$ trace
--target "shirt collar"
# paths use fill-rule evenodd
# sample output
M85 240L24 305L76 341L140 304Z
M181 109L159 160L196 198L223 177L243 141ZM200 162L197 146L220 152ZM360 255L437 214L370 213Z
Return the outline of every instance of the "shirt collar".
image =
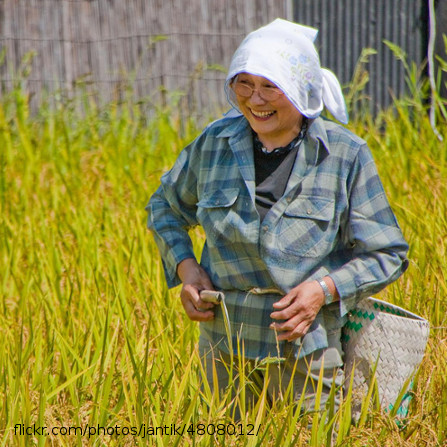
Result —
M233 115L227 114L222 120L231 120L228 125L223 128L217 135L218 138L222 138L235 137L244 133L244 131L251 130L248 122L242 114Z
M232 120L232 122L216 135L221 138L230 137L235 137L239 135L243 135L250 127L248 122L243 115L234 115L228 114L225 119ZM330 148L327 134L322 117L316 117L318 118L308 120L308 126L307 137L316 142L319 140L323 145L327 152L330 153Z
M324 119L320 117L309 121L309 128L307 134L310 139L315 141L319 140L322 144L328 153L330 153L330 147L327 133L326 129L324 125Z

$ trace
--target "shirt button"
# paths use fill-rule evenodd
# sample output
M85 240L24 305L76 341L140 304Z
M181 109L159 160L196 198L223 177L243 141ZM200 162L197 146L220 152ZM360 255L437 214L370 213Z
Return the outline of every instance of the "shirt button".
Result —
M265 233L269 228L268 225L264 225L262 228L262 229Z
M310 215L311 213L311 209L307 209L307 214Z

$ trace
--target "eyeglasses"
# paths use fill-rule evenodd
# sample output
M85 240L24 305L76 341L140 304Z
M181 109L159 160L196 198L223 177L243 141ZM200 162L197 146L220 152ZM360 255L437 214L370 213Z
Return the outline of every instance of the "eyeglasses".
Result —
M240 96L245 98L249 98L253 95L254 91L257 91L259 96L266 101L273 101L277 99L284 94L278 87L274 86L262 86L256 89L250 85L243 81L238 81L237 79L231 83L231 87L236 94Z

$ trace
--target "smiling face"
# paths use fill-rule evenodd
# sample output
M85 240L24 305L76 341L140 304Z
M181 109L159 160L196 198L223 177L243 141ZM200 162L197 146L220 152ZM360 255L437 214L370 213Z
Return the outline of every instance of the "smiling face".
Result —
M233 88L235 94L239 109L249 122L250 125L257 134L260 140L268 150L272 150L277 147L285 146L299 134L303 118L302 115L282 92L273 100L266 100L263 94L271 89L278 89L275 84L262 77L246 73L240 73L237 77L236 82L253 89L251 96L247 97L237 93L237 89ZM267 93L267 97L272 96Z

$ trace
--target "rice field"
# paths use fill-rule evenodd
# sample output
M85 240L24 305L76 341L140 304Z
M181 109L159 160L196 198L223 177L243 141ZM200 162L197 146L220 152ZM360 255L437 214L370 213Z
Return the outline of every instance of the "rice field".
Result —
M41 105L37 113L30 114L27 91L19 87L0 100L0 347L0 446L287 446L292 445L329 446L332 433L337 426L336 446L447 446L447 135L446 114L442 101L437 101L437 127L444 140L440 142L430 125L428 107L416 88L412 97L396 103L395 111L386 111L374 119L360 112L348 126L369 142L390 201L410 246L410 268L400 280L377 296L429 319L432 328L426 355L416 380L411 410L405 424L397 424L391 415L383 413L373 401L364 405L364 413L358 425L352 426L347 403L337 413L305 414L287 397L268 406L263 389L255 408L246 408L239 421L233 418L230 392L224 396L213 395L207 386L201 387L202 371L197 352L198 326L187 319L180 304L179 289L167 290L157 249L145 226L145 206L162 173L170 167L182 147L200 132L199 125L176 114L176 107L158 110L148 119L144 105L124 101L99 107L85 95ZM203 236L199 229L191 232L199 254Z

